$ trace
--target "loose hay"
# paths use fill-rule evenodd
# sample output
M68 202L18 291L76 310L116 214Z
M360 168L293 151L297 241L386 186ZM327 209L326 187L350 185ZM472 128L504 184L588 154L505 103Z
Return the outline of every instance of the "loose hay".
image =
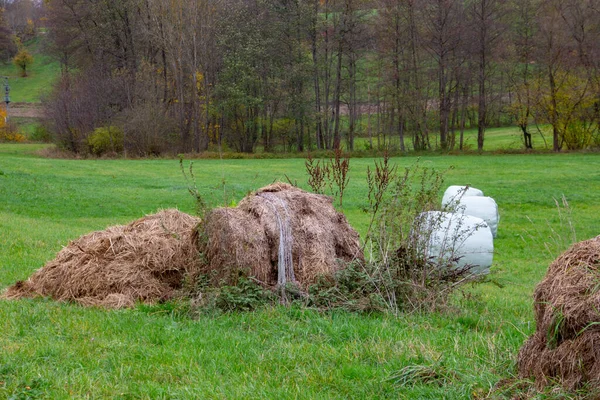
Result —
M10 287L1 297L7 299L27 297L47 296L59 301L73 301L88 306L101 306L109 308L131 307L137 302L153 302L170 298L182 285L184 278L189 277L191 282L201 273L208 274L214 284L229 283L242 269L266 287L284 286L287 281L292 281L304 288L313 283L322 275L330 276L347 262L363 258L358 235L349 225L344 215L336 211L329 197L306 192L287 184L277 183L259 190L243 199L237 208L219 208L208 213L204 224L199 225L200 220L175 210L168 210L143 218L125 226L116 226L80 237L61 250L55 259L36 272L26 281L21 281Z
M72 242L58 253L57 257L36 272L26 281L21 281L8 288L2 297L8 299L26 297L47 296L59 301L74 301L87 306L101 306L109 308L131 307L138 301L149 303L170 298L181 285L185 276L195 274L198 268L198 256L196 227L200 220L177 210L170 209L139 219L128 225L110 227L105 230L87 234Z
M537 287L534 294L535 304L536 332L525 344L520 351L518 360L519 374L523 377L534 377L539 388L546 386L550 380L558 381L567 389L574 390L586 383L596 388L600 387L600 236L575 244L551 264L545 278Z
M228 281L239 270L245 270L265 286L273 287L278 284L278 273L280 248L279 244L281 227L277 216L278 211L273 210L274 198L278 198L285 206L291 232L291 250L293 270L298 284L302 287L315 283L319 275L331 275L341 267L339 260L347 262L363 258L358 234L348 223L344 215L336 211L332 204L332 199L326 196L306 192L300 189L284 183L275 183L259 190L243 199L236 208L221 208L213 210L206 216L205 231L205 242L202 246L207 260L205 271L217 281Z

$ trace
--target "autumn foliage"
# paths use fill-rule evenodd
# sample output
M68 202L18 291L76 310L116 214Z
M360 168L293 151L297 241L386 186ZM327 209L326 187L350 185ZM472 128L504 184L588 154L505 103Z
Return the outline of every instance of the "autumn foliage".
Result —
M15 56L13 59L13 63L20 69L22 77L27 77L27 68L33 64L34 58L26 49L22 48Z
M600 9L596 0L510 0L436 1L432 0L361 2L357 0L339 0L298 2L267 0L257 2L202 0L128 0L96 3L80 0L47 0L48 48L61 63L63 74L46 106L51 128L63 146L74 152L87 152L87 137L99 127L118 126L124 133L123 151L143 154L220 150L250 153L260 149L266 152L346 149L355 151L355 138L363 137L369 150L465 150L465 130L477 129L477 149L484 150L487 127L515 125L523 131L523 148L533 149L532 135L552 150L590 148L600 145Z

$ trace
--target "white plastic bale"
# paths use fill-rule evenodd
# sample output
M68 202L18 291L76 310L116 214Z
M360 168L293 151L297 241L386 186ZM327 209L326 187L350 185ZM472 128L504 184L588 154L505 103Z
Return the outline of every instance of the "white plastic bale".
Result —
M476 188L464 186L452 185L447 188L443 196L442 203L442 207L446 207L452 205L452 203L457 203L460 199L465 197L480 196L484 195L482 191Z
M491 231L484 220L477 217L461 214L436 211L423 213L419 217L420 221L424 221L418 229L425 238L424 256L429 260L445 266L451 259L455 264L454 268L463 268L469 265L471 274L476 275L488 274L493 261L493 253L494 249Z
M489 197L465 197L461 198L457 207L456 212L481 218L488 224L494 238L497 236L498 225L500 220L497 204L493 198Z

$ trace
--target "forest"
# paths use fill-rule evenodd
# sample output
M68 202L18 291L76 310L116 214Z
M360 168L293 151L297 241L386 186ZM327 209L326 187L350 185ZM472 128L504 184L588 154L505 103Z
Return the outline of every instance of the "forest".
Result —
M46 124L58 144L73 153L114 152L140 156L173 152L191 153L217 149L238 152L301 152L309 150L357 149L356 139L362 138L359 150L429 151L463 150L465 129L477 129L477 151L485 150L486 128L497 126L517 125L522 133L523 149L532 149L532 135L541 135L548 148L555 151L597 148L600 144L600 0L120 0L46 0L42 3L31 2L37 9L35 22L45 50L61 63L61 76L44 102Z

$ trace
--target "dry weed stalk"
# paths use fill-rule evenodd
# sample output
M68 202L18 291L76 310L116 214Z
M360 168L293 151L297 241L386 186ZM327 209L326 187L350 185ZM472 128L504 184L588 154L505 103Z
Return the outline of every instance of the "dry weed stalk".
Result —
M451 233L444 240L447 256L443 259L429 258L424 250L428 247L432 234L443 222L442 213L426 218L422 217L424 212L438 209L439 194L444 181L443 174L435 170L421 167L418 162L399 176L396 165L391 165L389 158L386 154L381 162L375 162L375 170L368 169L367 176L369 206L366 209L372 214L365 245L371 250L368 268L377 291L382 296L391 311L423 309L429 310L442 305L453 291L463 284L473 280L470 271L473 266L455 267L457 260L455 255L462 243L472 232L462 229Z
M179 160L180 169L183 176L186 182L188 191L195 201L196 214L202 218L207 212L208 208L203 196L198 189L197 185L196 178L193 171L193 162L190 162L187 174L186 173L183 156L180 155Z
M348 156L343 156L342 150L338 148L334 153L334 157L330 159L329 164L331 173L330 186L332 191L339 199L340 207L343 207L343 198L345 190L349 182L349 178L348 174L350 167L350 160ZM335 189L333 188L332 183L335 184Z
M350 160L348 156L344 156L341 149L337 149L332 157L326 162L323 160L315 160L309 152L304 164L308 175L308 183L314 193L323 194L326 186L328 187L330 192L333 197L338 199L340 207L343 207L343 199L345 191L349 182L349 178L348 174L350 167Z
M330 175L328 164L322 160L315 160L310 152L308 152L305 162L305 167L308 174L308 184L312 189L314 193L320 194L324 194L324 190L327 183L328 178Z
M387 192L390 185L394 182L397 177L397 173L398 165L390 165L390 159L389 154L386 150L384 153L383 159L380 161L375 160L375 169L373 172L368 165L367 170L368 200L369 204L368 212L372 215L370 221L366 236L368 238L370 235L372 227L379 210L383 203L384 197Z

